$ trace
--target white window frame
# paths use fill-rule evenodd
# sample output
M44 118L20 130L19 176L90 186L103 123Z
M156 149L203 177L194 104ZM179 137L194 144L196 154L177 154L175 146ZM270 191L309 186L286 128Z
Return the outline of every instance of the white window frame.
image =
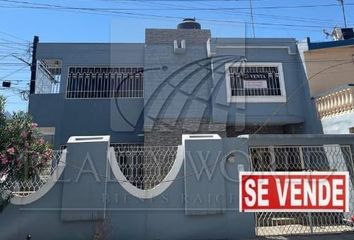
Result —
M285 84L282 63L272 62L248 62L244 63L240 62L234 62L230 63L226 63L225 66L226 89L227 93L227 102L230 103L283 103L287 101L286 94ZM279 81L281 93L281 96L232 96L231 93L230 72L229 69L231 67L239 67L242 65L247 66L247 67L251 66L268 67L277 67L279 72Z

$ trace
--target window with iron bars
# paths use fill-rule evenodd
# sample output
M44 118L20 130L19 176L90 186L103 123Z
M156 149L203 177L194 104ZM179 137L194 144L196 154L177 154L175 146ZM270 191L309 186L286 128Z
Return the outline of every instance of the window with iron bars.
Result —
M83 99L92 98L143 98L143 67L124 67L120 68L116 67L70 67L68 77L66 93L66 98L76 99L77 98Z
M285 101L285 90L283 72L281 63L230 63L226 65L226 74L228 97L229 102L235 102L245 100L249 100L257 102L263 102L271 101L280 102Z

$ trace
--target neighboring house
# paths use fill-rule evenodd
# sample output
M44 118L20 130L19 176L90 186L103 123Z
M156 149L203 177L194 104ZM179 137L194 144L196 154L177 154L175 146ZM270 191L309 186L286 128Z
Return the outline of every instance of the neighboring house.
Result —
M295 39L281 38L213 38L210 30L200 29L200 25L192 19L186 19L175 29L146 29L145 43L38 43L35 56L37 66L33 75L37 77L32 82L32 92L30 96L29 111L46 135L52 136L56 149L65 144L71 135L110 135L112 143L120 143L173 146L180 145L182 133L218 133L222 138L248 134L322 133L314 104L310 97L308 84Z
M312 43L308 38L304 53L304 61L306 66L308 77L311 95L316 101L318 114L322 122L324 133L333 134L344 134L353 133L354 123L354 39L351 34L349 39L345 39L327 42Z

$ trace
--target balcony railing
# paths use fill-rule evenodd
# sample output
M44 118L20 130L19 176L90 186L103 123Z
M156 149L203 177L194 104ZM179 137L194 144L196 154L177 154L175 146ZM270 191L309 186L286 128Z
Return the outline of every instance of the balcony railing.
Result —
M317 111L318 111L320 118L323 118L341 114L344 113L354 110L354 86L350 85L347 86L331 93L318 97L316 100Z
M42 61L37 61L36 75L35 94L54 94L59 93L60 88L61 68L61 67L54 68L47 65Z

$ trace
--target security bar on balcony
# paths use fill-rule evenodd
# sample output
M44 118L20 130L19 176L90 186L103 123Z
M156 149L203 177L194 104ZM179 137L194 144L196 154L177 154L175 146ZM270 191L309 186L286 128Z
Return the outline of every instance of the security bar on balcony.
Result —
M60 84L61 76L62 63L61 60L55 59L43 59L37 61L36 70L36 77L35 94L52 94L59 93Z

